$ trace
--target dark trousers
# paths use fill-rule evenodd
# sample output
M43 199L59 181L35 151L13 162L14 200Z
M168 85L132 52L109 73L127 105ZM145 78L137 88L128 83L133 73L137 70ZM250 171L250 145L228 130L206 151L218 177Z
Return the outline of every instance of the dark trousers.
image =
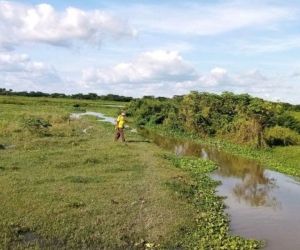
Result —
M121 136L122 142L125 142L124 129L122 128L117 128L116 131L115 137L115 141L117 141Z

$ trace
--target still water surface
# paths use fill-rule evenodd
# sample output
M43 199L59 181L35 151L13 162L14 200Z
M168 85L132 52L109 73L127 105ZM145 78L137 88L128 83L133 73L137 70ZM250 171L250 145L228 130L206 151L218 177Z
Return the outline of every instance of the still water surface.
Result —
M226 197L225 202L229 214L231 219L231 233L251 238L266 240L266 249L275 250L300 250L300 183L291 177L266 169L254 161L249 160L226 153L221 151L216 148L208 147L197 144L191 142L167 138L156 134L151 134L144 130L142 133L145 137L152 139L154 143L165 149L169 150L178 155L195 156L212 160L220 167L211 175L215 180L219 180L223 183L217 189L219 195ZM79 118L83 115L92 115L97 117L104 121L114 123L115 119L96 112L88 112L79 114L72 114L71 117L75 118Z
M266 240L266 249L279 250L300 250L300 183L290 177L264 168L260 165L253 161L231 155L223 152L215 148L202 146L191 142L172 139L157 135L147 133L146 136L152 139L154 143L179 155L197 156L203 158L209 159L217 163L219 167L211 176L216 180L220 180L222 183L217 190L219 195L226 196L225 203L231 219L231 233L251 238Z

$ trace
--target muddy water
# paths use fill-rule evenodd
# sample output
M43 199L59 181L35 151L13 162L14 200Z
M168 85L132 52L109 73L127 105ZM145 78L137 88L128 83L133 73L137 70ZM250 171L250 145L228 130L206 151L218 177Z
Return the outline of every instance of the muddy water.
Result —
M225 202L228 207L227 210L231 219L231 227L232 233L250 238L260 239L266 241L266 249L279 250L300 250L300 183L289 177L279 173L265 169L255 162L238 157L222 152L215 148L206 147L189 142L170 139L157 135L150 134L144 130L143 134L147 137L153 140L154 143L179 155L197 156L203 158L209 159L217 163L219 167L212 175L213 178L222 182L218 189L218 194L222 196L226 196Z

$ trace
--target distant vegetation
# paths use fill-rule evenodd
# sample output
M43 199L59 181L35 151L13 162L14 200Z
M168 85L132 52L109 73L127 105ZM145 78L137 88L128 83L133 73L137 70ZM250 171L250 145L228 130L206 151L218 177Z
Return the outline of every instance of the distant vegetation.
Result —
M156 98L149 96L131 101L128 107L128 114L134 116L137 124L143 126L160 125L165 129L177 132L190 133L198 135L202 137L214 137L227 140L236 143L250 145L256 147L298 145L300 144L300 122L297 116L299 113L300 105L293 105L286 103L281 103L266 101L262 99L253 97L247 94L236 95L229 92L225 92L220 95L193 91L189 94L184 96L175 96L171 99L165 98Z
M4 88L0 88L0 95L17 96L39 97L43 97L62 98L67 98L93 100L98 100L117 101L128 102L132 100L134 98L130 97L123 96L112 94L102 95L98 95L95 93L81 94L83 93L73 94L68 95L61 93L47 93L36 91L38 92L32 91L29 92L25 91L19 91L21 92L14 91L10 89L8 90Z

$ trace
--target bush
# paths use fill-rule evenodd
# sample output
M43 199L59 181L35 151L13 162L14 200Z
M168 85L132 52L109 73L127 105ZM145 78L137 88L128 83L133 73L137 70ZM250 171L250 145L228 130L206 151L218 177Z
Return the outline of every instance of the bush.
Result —
M243 144L255 147L259 147L266 146L261 139L262 132L262 128L260 124L255 119L251 118L239 117L241 118L236 119L231 123L230 123L225 126L220 130L218 135L223 138L235 143Z
M86 109L81 106L80 104L76 103L73 105L73 107L76 113L77 112L86 112Z
M289 128L287 128L279 126L275 126L275 127L265 129L264 138L266 142L269 146L277 146L281 145L282 146L295 145L299 145L300 143L300 136L297 132L292 130Z
M25 128L26 128L32 133L37 133L37 134L46 136L49 135L49 127L51 127L52 126L49 121L46 120L42 118L29 118L25 120L24 123Z
M284 114L279 115L276 120L277 124L278 125L284 127L289 128L298 132L299 134L300 132L300 123L296 118L292 116L287 113L282 113Z
M274 133L265 139L272 145L288 145L296 143L294 136L300 133L300 123L282 103L275 103L252 97L248 95L236 95L232 93L226 92L220 95L192 91L190 94L184 96L171 98L156 98L152 96L147 96L141 99L136 99L128 105L128 113L132 115L137 125L141 126L154 125L160 125L165 128L194 134L203 137L217 137L229 140L238 143L254 146L259 148L267 146L263 136L264 129L279 126L287 129L282 132L276 131L281 135L277 138Z

